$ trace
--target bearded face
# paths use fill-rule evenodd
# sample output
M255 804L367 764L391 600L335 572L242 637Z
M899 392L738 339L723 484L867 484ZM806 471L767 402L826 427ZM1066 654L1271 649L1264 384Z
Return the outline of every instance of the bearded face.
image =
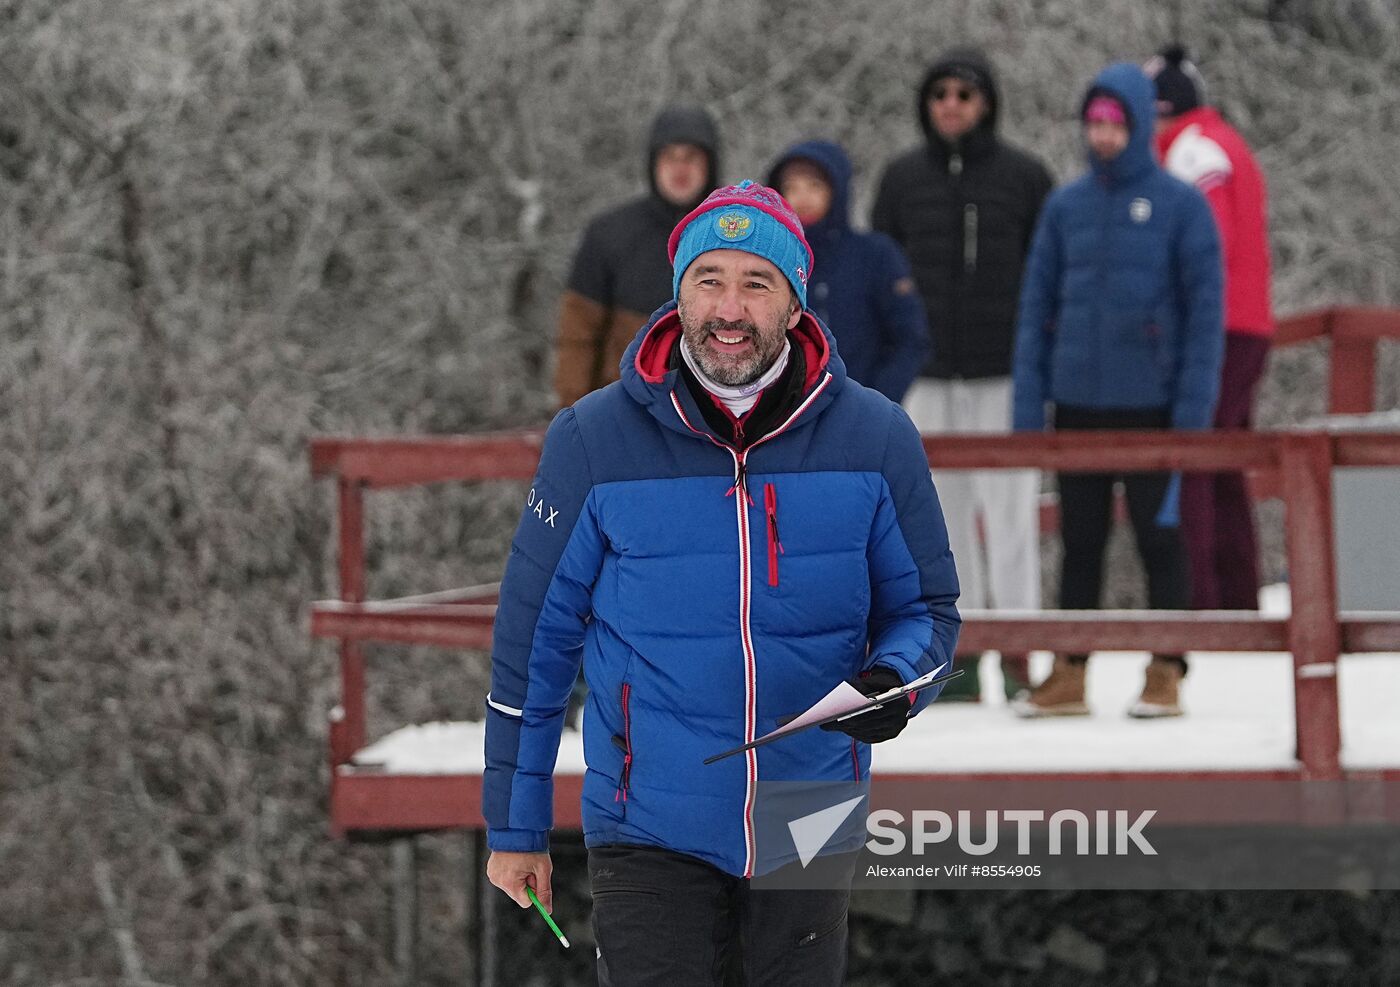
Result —
M794 326L801 314L794 295L777 268L763 258L738 250L715 250L700 255L683 276L677 309L688 348L705 375L717 383L727 386L742 386L758 379L773 365L782 350L786 332Z

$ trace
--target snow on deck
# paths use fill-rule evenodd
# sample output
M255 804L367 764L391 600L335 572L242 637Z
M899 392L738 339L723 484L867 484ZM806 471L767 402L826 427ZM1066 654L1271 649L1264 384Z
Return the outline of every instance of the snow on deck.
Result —
M996 655L987 656L982 663L983 703L939 703L919 716L897 740L874 747L875 771L932 773L1148 770L1227 770L1294 769L1292 662L1290 655L1211 653L1193 657L1181 697L1187 716L1159 721L1133 721L1124 714L1141 689L1146 653L1099 652L1089 664L1088 695L1092 716L1023 722L1012 715L1003 698ZM1344 766L1349 769L1400 768L1400 653L1344 656L1338 666ZM439 723L403 727L356 753L354 765L395 774L481 774L484 726L481 722ZM556 773L583 773L582 737L576 731L565 731L556 765ZM1261 609L1269 616L1288 613L1287 586L1270 586L1261 593ZM1049 654L1032 657L1032 675L1036 681L1049 671Z

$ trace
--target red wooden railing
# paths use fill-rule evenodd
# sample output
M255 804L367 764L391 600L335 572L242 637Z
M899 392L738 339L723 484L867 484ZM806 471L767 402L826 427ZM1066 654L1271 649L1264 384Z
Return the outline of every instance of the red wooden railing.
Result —
M1302 778L1327 779L1341 776L1336 662L1342 653L1400 651L1400 616L1338 613L1332 523L1331 478L1336 467L1400 466L1400 433L1080 433L1044 435L925 437L930 463L941 468L1034 468L1054 470L1251 470L1283 498L1293 612L1284 620L1252 613L1047 611L1018 617L981 611L966 613L960 646L966 650L1142 650L1291 652L1294 657L1297 753ZM530 481L538 459L542 432L475 436L368 439L316 438L311 443L312 474L337 478L340 598L312 605L311 633L340 642L341 704L332 716L330 737L333 795L339 771L366 742L365 642L425 643L456 648L489 649L495 606L495 586L481 586L385 601L366 598L365 492L441 482ZM1280 323L1280 345L1328 336L1332 339L1331 409L1338 413L1369 411L1374 405L1376 340L1400 337L1400 311L1349 309L1312 313ZM377 827L395 813L371 812Z
M1332 308L1304 313L1284 319L1278 323L1274 346L1287 346L1323 338L1331 340L1328 408L1331 414L1358 414L1374 410L1377 358L1377 342L1383 339L1400 339L1400 309L1354 306Z
M1287 619L1266 618L1254 613L1046 611L1017 617L977 611L967 615L960 646L966 650L1125 650L1293 652L1296 678L1298 753L1309 777L1337 777L1339 744L1335 664L1342 652L1400 651L1400 616L1393 620L1338 614L1333 550L1331 473L1335 467L1400 466L1400 433L1325 434L1321 433L1082 433L1047 435L925 437L930 463L942 468L1032 468L1062 470L1212 470L1254 468L1279 473L1286 509L1285 528L1293 607ZM363 641L427 643L451 647L488 649L495 606L492 585L374 603L365 601L363 519L365 490L402 486L405 463L422 479L467 481L531 479L539 443L538 433L473 439L331 440L314 444L319 470L339 476L342 599L312 605L312 634L341 640L343 714L332 732L333 762L344 763L365 742Z

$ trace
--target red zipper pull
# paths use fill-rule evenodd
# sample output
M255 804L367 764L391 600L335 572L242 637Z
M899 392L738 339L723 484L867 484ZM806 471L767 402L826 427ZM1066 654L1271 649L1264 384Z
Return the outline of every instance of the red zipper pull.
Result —
M633 757L631 746L630 713L630 683L623 683L621 691L621 707L624 723L624 761L617 791L614 799L615 803L620 801L626 804L630 785L630 768Z
M765 504L768 522L773 540L779 553L784 553L779 536L776 508L776 492L774 484L768 483L765 487Z
M628 790L630 786L630 768L632 761L632 754L628 751L624 756L624 762L620 780L614 799L615 803L619 801L626 804L628 797Z
M733 495L737 489L742 492L749 506L755 505L753 499L747 487L746 464L744 457L740 454L736 459L736 469L734 482L726 493L726 497Z
M785 554L779 534L776 511L776 489L773 483L766 483L764 488L765 506L768 530L768 581L770 586L779 586L778 561L778 554Z

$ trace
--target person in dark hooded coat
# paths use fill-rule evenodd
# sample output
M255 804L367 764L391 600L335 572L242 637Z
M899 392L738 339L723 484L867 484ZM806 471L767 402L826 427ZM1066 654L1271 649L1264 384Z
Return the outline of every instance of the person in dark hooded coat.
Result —
M880 392L893 401L900 401L922 365L928 349L926 318L905 256L889 236L852 230L848 211L852 166L842 147L830 141L816 140L794 144L775 161L767 183L781 192L797 212L815 257L808 287L812 312L831 328L850 377Z
M953 48L935 61L918 87L916 109L924 140L892 161L883 173L872 216L872 227L891 236L906 251L922 296L930 328L931 354L903 402L912 419L924 433L1004 433L1010 430L1012 348L1022 270L1040 209L1054 182L1042 162L1005 141L997 134L1001 97L992 68L981 51ZM972 607L1029 610L1040 608L1038 471L935 471L935 482L944 495L950 539L962 575L964 600ZM1027 686L1026 655L1002 654L1002 670L1008 698ZM944 691L945 699L980 699L974 654L959 656L971 671Z
M587 226L575 255L560 308L554 386L559 407L567 407L586 394L618 379L621 356L649 315L671 298L673 284L666 243L673 227L719 183L719 134L712 118L703 108L682 105L664 108L652 123L647 146L648 193L595 216Z

